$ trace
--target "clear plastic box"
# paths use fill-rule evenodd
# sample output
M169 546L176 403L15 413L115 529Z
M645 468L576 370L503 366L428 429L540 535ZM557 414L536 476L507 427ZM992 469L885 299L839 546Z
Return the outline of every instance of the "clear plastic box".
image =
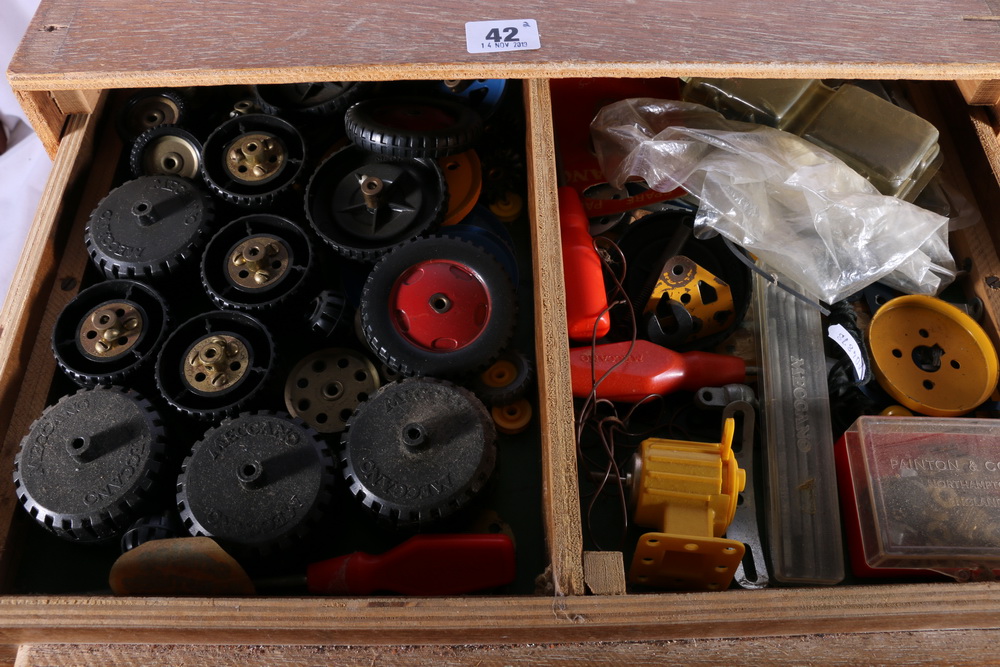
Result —
M995 420L952 418L862 416L839 440L837 450L842 505L855 574L862 576L892 575L892 569L933 570L957 577L980 568L995 570L1000 564L1000 431Z

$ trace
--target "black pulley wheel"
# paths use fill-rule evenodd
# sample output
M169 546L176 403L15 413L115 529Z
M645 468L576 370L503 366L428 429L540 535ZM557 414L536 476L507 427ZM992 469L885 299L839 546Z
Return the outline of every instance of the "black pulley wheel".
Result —
M356 103L347 110L345 118L345 129L348 136L356 146L376 154L394 157L415 157L436 158L460 153L473 148L483 129L482 117L463 102L445 97L396 97L392 98L376 98Z
M165 341L156 361L156 384L162 396L175 408L185 414L208 420L236 414L260 393L272 374L275 363L275 351L272 337L263 324L250 315L236 311L214 311L197 316L180 325Z
M301 116L327 116L341 112L360 98L370 84L355 82L334 81L332 82L311 82L303 83L255 85L254 90L257 97L258 105L265 113L280 115Z
M185 459L177 483L177 505L183 523L191 535L212 537L226 548L242 553L265 555L287 548L304 538L328 511L335 482L334 461L319 434L301 421L280 413L258 412L241 414L208 431Z
M85 230L85 243L92 262L109 278L158 278L175 273L197 256L207 237L214 216L210 197L192 182L179 176L142 176L127 182L111 191L92 212Z
M348 423L342 439L341 454L342 472L352 494L383 521L401 528L424 527L446 519L470 504L488 482L496 462L495 428L487 410L471 392L448 383L427 378L414 378L386 385L360 406Z
M507 344L515 327L516 297L511 281L496 258L482 248L466 240L443 235L412 241L388 253L372 270L364 287L360 310L364 335L370 347L386 365L404 374L443 377L459 376L487 367Z
M434 160L418 158L387 160L350 146L331 155L318 169L309 182L306 193L306 212L313 229L336 251L348 258L369 261L376 259L389 249L436 228L447 210L447 187L442 169Z
M159 348L167 334L168 316L167 305L161 296L149 286L134 280L112 280L96 284L82 291L62 309L53 329L52 346L57 363L64 372L80 385L109 384L121 383L134 376L139 369L151 365Z
M130 151L129 164L133 177L148 175L171 175L191 179L199 179L202 147L201 143L193 134L178 126L165 124L150 129L142 133L134 142Z
M294 184L302 175L305 156L305 143L297 128L281 118L264 114L248 114L235 117L221 124L204 143L201 168L203 177L213 192L228 202L245 207L257 207L271 203Z
M255 214L240 218L223 227L206 245L201 266L202 283L208 295L219 308L258 311L272 309L293 300L302 291L310 276L313 262L312 244L305 232L297 224L279 216L267 214Z
M84 389L63 399L43 412L22 441L14 462L14 483L16 495L32 517L42 526L59 537L78 542L95 542L117 537L149 509L161 487L170 483L164 476L165 440L161 420L150 403L133 391L117 387Z

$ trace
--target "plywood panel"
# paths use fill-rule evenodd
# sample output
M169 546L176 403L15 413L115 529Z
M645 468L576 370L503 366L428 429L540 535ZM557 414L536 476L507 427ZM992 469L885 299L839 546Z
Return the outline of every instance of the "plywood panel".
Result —
M832 0L630 0L624 3L584 0L568 3L511 0L500 7L458 0L411 3L375 0L361 4L341 0L301 3L276 3L271 0L160 0L150 4L123 0L44 0L10 67L10 80L16 88L41 90L307 80L572 76L591 75L657 76L681 74L803 77L807 76L1000 79L1000 23L987 0L934 0L843 2ZM470 20L535 18L539 26L541 50L468 54L463 26Z

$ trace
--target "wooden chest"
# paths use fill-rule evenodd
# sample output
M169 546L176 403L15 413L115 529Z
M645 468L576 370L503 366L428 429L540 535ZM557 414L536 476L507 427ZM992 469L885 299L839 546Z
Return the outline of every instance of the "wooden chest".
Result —
M290 661L540 661L564 659L664 659L680 662L754 661L779 651L794 662L897 660L983 661L1000 635L1000 585L993 583L812 587L706 593L622 595L589 594L588 585L600 580L600 567L584 559L573 428L549 79L567 77L730 76L784 78L873 78L913 80L913 95L941 129L946 160L959 162L985 221L954 234L951 245L959 262L968 259L970 290L986 304L985 326L995 342L1000 328L1000 262L997 257L1000 150L995 113L1000 75L1000 9L990 0L843 3L813 2L667 2L510 4L494 7L449 0L416 6L380 1L357 6L342 1L280 4L260 0L162 1L152 2L44 0L7 74L55 164L0 321L0 480L10 479L14 455L28 427L45 405L54 368L47 336L60 309L75 293L89 258L72 244L110 181L113 164L102 155L99 128L108 90L233 84L422 79L514 78L524 80L539 400L545 539L551 570L551 595L443 598L121 598L67 595L0 595L0 643L21 648L21 664L68 664L75 659L106 663L115 655L141 662L197 663L235 654L251 664ZM494 55L467 53L464 23L488 19L536 19L542 48ZM0 570L13 577L18 557L17 500L10 484L0 484ZM957 93L956 79L970 100L987 106L969 107ZM225 655L216 645L241 645Z

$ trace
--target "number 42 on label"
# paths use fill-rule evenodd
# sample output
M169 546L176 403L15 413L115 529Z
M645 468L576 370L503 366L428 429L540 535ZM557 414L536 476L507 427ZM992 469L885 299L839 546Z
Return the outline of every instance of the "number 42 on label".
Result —
M540 49L540 44L537 25L534 19L517 19L519 20L467 22L466 27L467 49L469 53L483 53L503 51Z

